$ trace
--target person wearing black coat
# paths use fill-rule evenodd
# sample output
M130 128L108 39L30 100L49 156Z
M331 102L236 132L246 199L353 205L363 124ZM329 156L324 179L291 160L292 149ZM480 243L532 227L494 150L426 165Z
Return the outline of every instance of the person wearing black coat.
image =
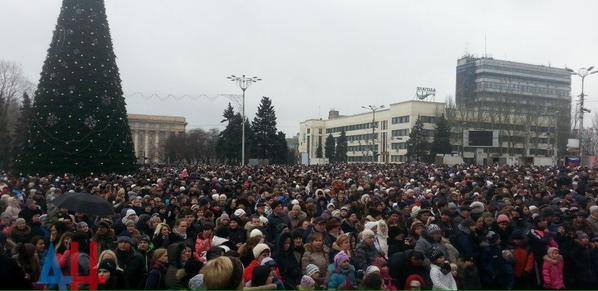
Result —
M23 290L27 289L28 290L33 288L32 283L27 279L25 274L23 270L19 265L16 260L4 254L0 254L0 281L2 285L1 289ZM3 244L0 244L1 249L5 249L4 248Z
M470 219L464 219L457 227L457 231L453 238L452 242L459 252L462 258L466 261L474 261L474 259L478 257L479 251L478 245L474 238L475 232L476 234L475 223Z
M280 234L277 231L277 227L283 224L288 226L292 225L288 216L284 211L283 205L279 201L275 201L271 203L272 213L268 217L268 225L267 232L266 236L269 242L275 242Z
M390 271L393 278L398 286L404 286L408 277L411 275L419 275L424 280L424 284L421 287L422 290L432 289L432 282L430 278L430 272L429 267L424 264L425 257L423 253L409 249L403 253L395 253L390 260Z
M246 241L247 237L247 232L243 229L241 227L242 223L240 218L236 216L233 216L228 226L228 235L229 241L231 241L235 246L235 250Z
M278 265L279 270L284 282L285 289L296 289L298 284L299 284L302 276L301 269L301 265L294 255L293 250L293 241L291 235L288 233L282 233L276 243L276 251L273 255L274 259Z
M143 257L137 252L133 248L133 242L131 238L126 236L122 236L117 238L118 246L116 252L118 262L120 266L123 270L125 275L128 280L129 284L129 288L134 289L141 289L144 287L145 283L144 277L145 273L145 267Z
M575 244L572 249L570 258L566 262L570 264L564 268L571 268L572 279L565 281L570 285L566 285L567 289L595 289L597 283L596 276L597 274L596 269L593 268L595 263L592 260L591 248L589 244L589 240L587 234L581 232L576 233Z
M99 284L98 287L99 290L120 290L127 289L129 285L125 276L124 272L116 267L116 263L111 259L106 259L101 262L98 268L98 274L106 278L105 284Z
M542 273L543 265L542 267L543 258L547 251L548 247L552 244L557 244L553 241L551 233L547 230L547 223L545 218L541 216L534 217L534 226L528 234L528 238L529 246L534 255L534 259L536 280L536 287L542 286Z
M514 285L514 273L513 269L514 261L510 255L510 260L507 260L500 245L500 236L491 230L486 237L486 241L483 242L479 262L478 261L480 278L482 285L482 287L490 289L512 289Z

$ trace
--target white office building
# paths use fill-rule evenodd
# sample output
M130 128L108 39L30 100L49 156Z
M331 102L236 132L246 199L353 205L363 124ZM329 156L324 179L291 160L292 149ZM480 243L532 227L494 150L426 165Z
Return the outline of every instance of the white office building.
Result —
M325 140L329 133L337 139L340 135L341 131L345 131L348 142L348 162L372 162L374 154L378 154L375 162L387 163L392 162L407 162L407 148L406 143L409 138L409 132L414 125L418 117L421 117L431 142L437 118L443 114L445 106L445 102L437 102L414 100L410 100L392 104L375 112L375 125L372 130L373 118L373 111L365 111L357 114L345 116L334 110L330 111L327 119L309 119L300 123L299 142L299 152L310 160L317 158L316 153L318 145L322 145L322 153L325 154Z

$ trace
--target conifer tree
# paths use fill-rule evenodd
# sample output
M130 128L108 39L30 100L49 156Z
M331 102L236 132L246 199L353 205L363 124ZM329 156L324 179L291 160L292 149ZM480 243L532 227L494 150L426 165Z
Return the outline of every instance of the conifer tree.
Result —
M436 128L434 132L434 139L430 147L430 154L433 159L437 154L451 154L450 133L450 127L447 120L443 114L438 120L436 124Z
M32 112L32 108L31 99L27 93L28 92L23 92L23 98L22 103L19 112L19 116L16 125L16 129L14 133L13 144L13 154L16 154L18 157L22 152L25 145L26 132L30 125Z
M348 147L347 146L347 140L345 131L343 130L340 135L338 139L336 144L335 157L335 161L338 162L347 162L348 159L347 154Z
M335 161L335 140L331 133L330 135L329 133L325 141L325 157L329 159L327 160L331 163Z
M412 161L426 161L428 154L429 144L427 140L426 133L423 127L423 122L419 116L409 134L409 139L407 142L407 154L408 158Z
M275 144L273 156L271 161L275 164L288 164L291 162L291 158L293 158L289 155L289 151L288 146L286 139L286 135L281 131L278 131L278 132L275 138Z
M255 158L264 159L276 160L279 158L275 156L275 149L277 146L277 142L276 115L270 98L266 97L263 97L258 108L256 115L252 123L252 126L253 142Z
M135 170L135 159L132 139L129 127L119 72L116 62L103 0L64 0L34 98L32 120L27 133L27 142L22 154L17 161L21 172L31 174L61 174L66 172L84 175L92 173L109 172L125 173Z

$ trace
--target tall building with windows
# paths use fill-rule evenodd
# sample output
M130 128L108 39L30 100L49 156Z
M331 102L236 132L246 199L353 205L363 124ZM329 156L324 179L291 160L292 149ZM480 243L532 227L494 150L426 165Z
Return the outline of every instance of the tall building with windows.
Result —
M391 104L387 108L376 111L374 124L372 120L373 114L369 111L347 116L341 115L335 110L331 110L327 119L309 119L300 123L299 142L299 152L307 155L308 159L316 159L316 151L320 144L325 154L325 140L330 133L336 140L344 130L348 141L348 162L403 162L407 161L406 143L409 138L409 133L419 116L423 119L425 129L431 141L435 127L436 118L444 112L445 103L414 100L410 100ZM377 153L377 160L373 158L373 153Z
M459 128L466 129L499 130L499 147L485 150L489 156L499 157L507 155L517 157L544 156L553 156L554 145L558 144L559 152L564 152L570 131L571 109L571 75L566 69L494 59L485 57L481 58L466 56L457 61L456 74L455 110L461 112L455 116ZM460 148L465 156L477 149ZM457 136L454 143L458 145L463 136Z

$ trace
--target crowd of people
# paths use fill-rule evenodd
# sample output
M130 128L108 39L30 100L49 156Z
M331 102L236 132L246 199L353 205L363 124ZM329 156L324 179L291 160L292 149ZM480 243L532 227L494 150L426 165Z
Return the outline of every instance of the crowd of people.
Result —
M339 164L315 166L279 166L237 167L221 165L200 165L147 167L132 175L14 177L7 174L0 175L0 286L13 289L48 289L37 282L51 246L64 275L70 273L71 243L78 242L79 272L83 275L90 273L89 244L97 243L98 272L105 280L99 289L205 289L284 290L360 289L375 290L539 289L592 289L598 286L598 184L596 170L584 168L553 168L526 166L448 166L413 163L388 165L368 164ZM55 207L53 200L67 192L85 192L100 196L113 204L114 216L101 217Z

